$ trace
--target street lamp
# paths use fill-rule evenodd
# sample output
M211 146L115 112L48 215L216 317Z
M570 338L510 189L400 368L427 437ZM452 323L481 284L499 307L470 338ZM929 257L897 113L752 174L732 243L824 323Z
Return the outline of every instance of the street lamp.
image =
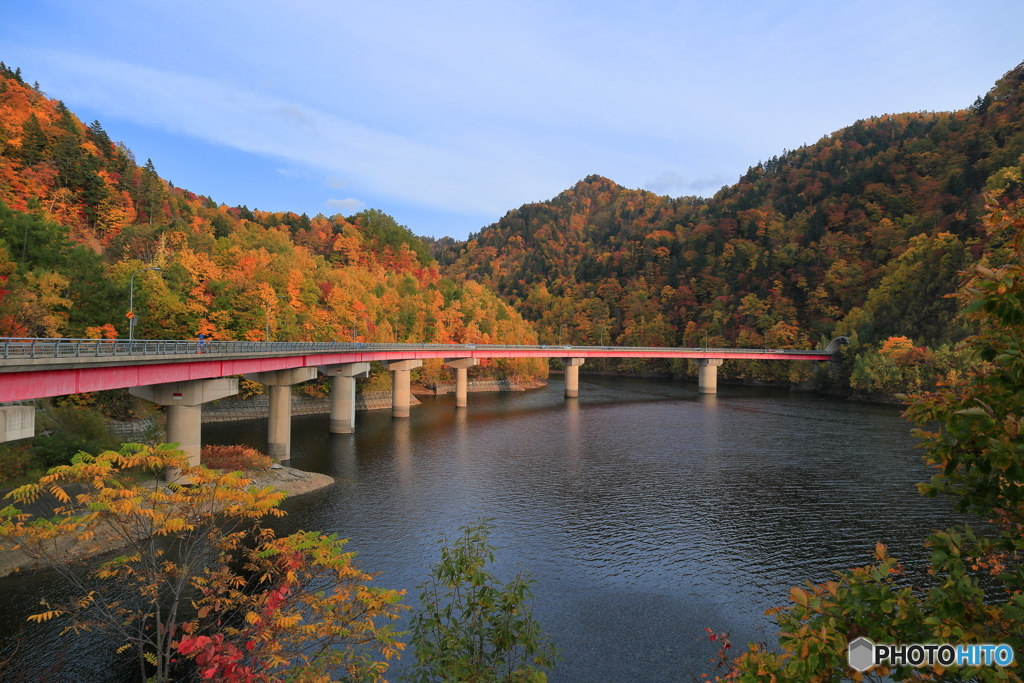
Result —
M133 272L130 278L130 297L128 317L129 319L129 341L134 341L134 329L136 322L136 316L134 310L134 277L140 272L151 270L158 271L163 270L159 267L148 267L144 268L141 268Z
M269 342L270 332L270 315L269 317L270 300L268 300L265 307L266 317L266 321L265 342ZM276 298L281 299L285 299L289 297L283 295L277 295Z

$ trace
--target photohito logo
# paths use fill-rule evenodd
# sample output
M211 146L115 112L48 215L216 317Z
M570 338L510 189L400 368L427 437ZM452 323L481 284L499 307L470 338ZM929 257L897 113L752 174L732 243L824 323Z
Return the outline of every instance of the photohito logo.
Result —
M949 644L877 644L865 637L860 637L848 643L848 661L851 667L861 673L877 665L884 664L891 666L911 665L915 667L940 665L944 667L957 666L1007 666L1013 662L1015 655L1012 647L1005 644L994 645L988 644L955 645Z

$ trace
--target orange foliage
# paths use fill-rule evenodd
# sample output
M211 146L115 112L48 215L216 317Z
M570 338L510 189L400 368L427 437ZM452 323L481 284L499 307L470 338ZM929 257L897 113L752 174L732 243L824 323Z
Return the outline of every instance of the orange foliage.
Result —
M101 326L91 327L87 327L85 333L85 338L92 339L107 339L112 340L118 338L118 332L114 326L110 323Z

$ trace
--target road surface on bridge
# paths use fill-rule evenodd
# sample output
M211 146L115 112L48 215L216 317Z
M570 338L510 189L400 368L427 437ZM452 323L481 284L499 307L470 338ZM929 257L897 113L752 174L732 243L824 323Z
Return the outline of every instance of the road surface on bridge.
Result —
M327 366L346 363L442 358L642 358L748 360L792 360L831 361L832 350L816 350L528 345L454 344L378 344L330 342L268 342L152 340L40 339L4 338L0 363L0 402L20 401L52 396L306 367Z

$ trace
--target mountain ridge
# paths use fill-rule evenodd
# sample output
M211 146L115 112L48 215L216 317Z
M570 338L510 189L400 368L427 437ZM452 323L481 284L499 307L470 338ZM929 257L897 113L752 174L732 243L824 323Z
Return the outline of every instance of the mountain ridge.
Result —
M522 205L461 243L432 244L434 254L445 271L488 284L542 328L541 337L550 340L557 327L573 341L595 342L591 328L601 329L607 337L629 342L628 328L653 322L664 344L689 344L705 334L731 342L765 336L767 321L799 327L804 343L822 335L852 333L874 344L892 335L907 335L930 345L954 341L964 335L952 305L933 307L941 325L900 324L893 317L912 316L910 304L889 317L863 314L869 293L899 270L900 257L949 260L929 275L942 283L929 289L939 298L955 289L957 270L982 254L986 237L981 222L985 192L1019 193L1019 187L1006 179L1024 164L1024 125L1022 121L1024 63L1011 70L970 107L954 112L922 112L879 116L861 120L816 142L752 166L735 184L724 187L712 197L665 197L643 190L628 189L593 174L548 201ZM549 296L568 292L577 300L601 299L595 319L616 321L612 324L596 324L553 313ZM640 307L626 303L629 291L646 299L665 299L664 305ZM733 312L726 321L717 302L724 297Z

